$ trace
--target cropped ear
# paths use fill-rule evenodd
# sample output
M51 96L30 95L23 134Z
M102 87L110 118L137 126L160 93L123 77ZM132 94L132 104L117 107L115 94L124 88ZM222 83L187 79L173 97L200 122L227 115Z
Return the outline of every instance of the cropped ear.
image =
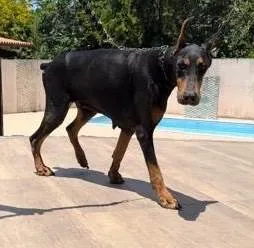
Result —
M212 55L214 58L216 55L218 50L219 44L221 41L221 36L223 32L224 27L225 27L227 22L223 22L225 23L222 23L216 33L214 33L203 45L202 43L202 47L206 50L208 54Z
M201 46L205 49L207 53L211 55L212 57L216 57L218 49L218 47L219 39L217 35L213 37L207 41L203 44Z
M186 46L186 40L185 33L188 23L194 19L194 17L190 17L186 19L183 23L181 29L180 34L177 41L174 52L174 55L180 51L178 50L180 50Z
M211 50L217 49L218 44L218 40L217 38L213 38L207 41L203 44L202 43L202 47L208 51L213 51Z

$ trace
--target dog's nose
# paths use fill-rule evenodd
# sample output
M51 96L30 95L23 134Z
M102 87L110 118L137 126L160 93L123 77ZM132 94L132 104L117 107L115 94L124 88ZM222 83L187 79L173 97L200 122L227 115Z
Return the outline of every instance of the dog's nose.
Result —
M183 98L184 102L187 104L192 104L196 102L197 101L197 97L198 97L196 93L194 92L186 91L185 93L184 91Z

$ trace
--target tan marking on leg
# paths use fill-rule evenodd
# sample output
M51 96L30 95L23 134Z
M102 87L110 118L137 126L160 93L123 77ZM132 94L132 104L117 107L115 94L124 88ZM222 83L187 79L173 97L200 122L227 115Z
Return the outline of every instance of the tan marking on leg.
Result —
M112 183L119 184L124 182L119 172L120 164L123 158L126 151L131 138L132 134L127 133L123 131L121 131L117 144L112 156L113 160L111 167L108 174L110 178L110 182Z
M167 189L164 183L164 182L159 166L155 164L149 164L148 162L148 167L150 179L151 183L153 188L157 194L159 198L160 204L163 207L168 208L175 209L179 208L179 204L169 191Z
M36 170L36 174L42 176L49 176L54 175L54 173L49 167L45 166L45 165L41 156L41 151L40 153L41 146L43 142L46 138L45 136L43 139L41 139L39 143L38 142L34 148L34 143L33 145L32 152L34 159L35 166Z
M77 160L82 167L88 167L87 162L87 160L84 152L78 140L78 133L82 126L89 121L91 117L95 115L95 113L88 110L87 111L83 109L78 108L78 110L77 115L75 119L66 129L71 143L72 143L75 153Z

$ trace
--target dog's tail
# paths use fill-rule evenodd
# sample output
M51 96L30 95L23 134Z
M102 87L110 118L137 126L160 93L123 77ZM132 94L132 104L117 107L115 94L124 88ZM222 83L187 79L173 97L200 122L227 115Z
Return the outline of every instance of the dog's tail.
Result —
M47 63L41 63L40 68L42 70L46 70L50 63L51 62Z

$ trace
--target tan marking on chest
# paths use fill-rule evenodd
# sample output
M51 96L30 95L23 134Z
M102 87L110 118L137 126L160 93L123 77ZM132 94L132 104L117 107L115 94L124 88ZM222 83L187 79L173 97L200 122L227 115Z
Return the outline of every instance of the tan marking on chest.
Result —
M153 107L152 110L152 117L153 123L157 124L161 119L163 116L165 112L166 111L164 111L157 107Z

